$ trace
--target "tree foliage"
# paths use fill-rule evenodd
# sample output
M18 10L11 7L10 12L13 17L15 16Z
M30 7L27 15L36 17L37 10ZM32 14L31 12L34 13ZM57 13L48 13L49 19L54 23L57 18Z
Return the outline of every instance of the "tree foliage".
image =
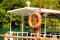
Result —
M58 0L43 0L43 8L53 9L60 10L59 8L60 6L58 5L60 5Z

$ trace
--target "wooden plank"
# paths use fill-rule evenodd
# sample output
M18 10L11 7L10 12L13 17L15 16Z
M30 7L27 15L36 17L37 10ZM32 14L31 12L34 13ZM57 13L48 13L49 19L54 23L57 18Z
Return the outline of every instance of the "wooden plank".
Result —
M4 40L8 40L9 39L5 36L8 34L5 34L4 39Z
M38 38L38 37L34 37L26 36L12 36L0 34L0 36L4 36L10 38L30 38L35 39L33 38ZM43 38L41 37L39 37L39 38Z
M27 39L27 38L31 39L35 39L46 40L59 40L56 38L50 38L40 37L36 37L24 36L12 36L0 34L0 36L1 36L9 38L23 38Z

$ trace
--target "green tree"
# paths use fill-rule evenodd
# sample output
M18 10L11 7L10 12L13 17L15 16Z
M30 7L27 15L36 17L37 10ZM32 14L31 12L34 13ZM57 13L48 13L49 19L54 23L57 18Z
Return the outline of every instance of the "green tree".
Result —
M34 7L38 7L39 8L40 3L39 5L40 1L40 0L32 0L31 2L31 6Z
M42 7L45 8L51 9L55 9L59 10L58 6L59 6L58 0L43 0L43 2Z
M3 28L4 26L6 28L7 27L8 29L9 25L9 16L8 12L7 14L5 10L0 8L0 23L3 23L1 24Z

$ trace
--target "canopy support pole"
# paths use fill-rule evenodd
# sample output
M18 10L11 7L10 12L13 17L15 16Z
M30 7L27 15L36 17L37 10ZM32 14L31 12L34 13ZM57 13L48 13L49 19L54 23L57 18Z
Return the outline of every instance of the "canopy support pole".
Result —
M12 24L11 26L12 22L11 24L12 20L12 14L11 12L10 19L10 34L11 32L11 28Z
M22 35L23 37L24 27L24 16L22 14L21 18L22 22L21 28L22 26ZM22 40L23 40L23 39L22 38Z
M44 37L46 37L46 22L47 14L45 13L44 15L45 19L44 30Z

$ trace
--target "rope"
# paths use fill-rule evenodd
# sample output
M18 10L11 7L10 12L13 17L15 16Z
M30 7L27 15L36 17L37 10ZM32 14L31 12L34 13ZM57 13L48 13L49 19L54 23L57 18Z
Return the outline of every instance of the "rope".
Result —
M39 8L40 12L40 16L41 15L41 11L42 5L42 0L40 0L40 10ZM40 37L40 36L41 32L40 34L41 30L40 28L42 27L39 27L38 31L38 35L36 36Z

